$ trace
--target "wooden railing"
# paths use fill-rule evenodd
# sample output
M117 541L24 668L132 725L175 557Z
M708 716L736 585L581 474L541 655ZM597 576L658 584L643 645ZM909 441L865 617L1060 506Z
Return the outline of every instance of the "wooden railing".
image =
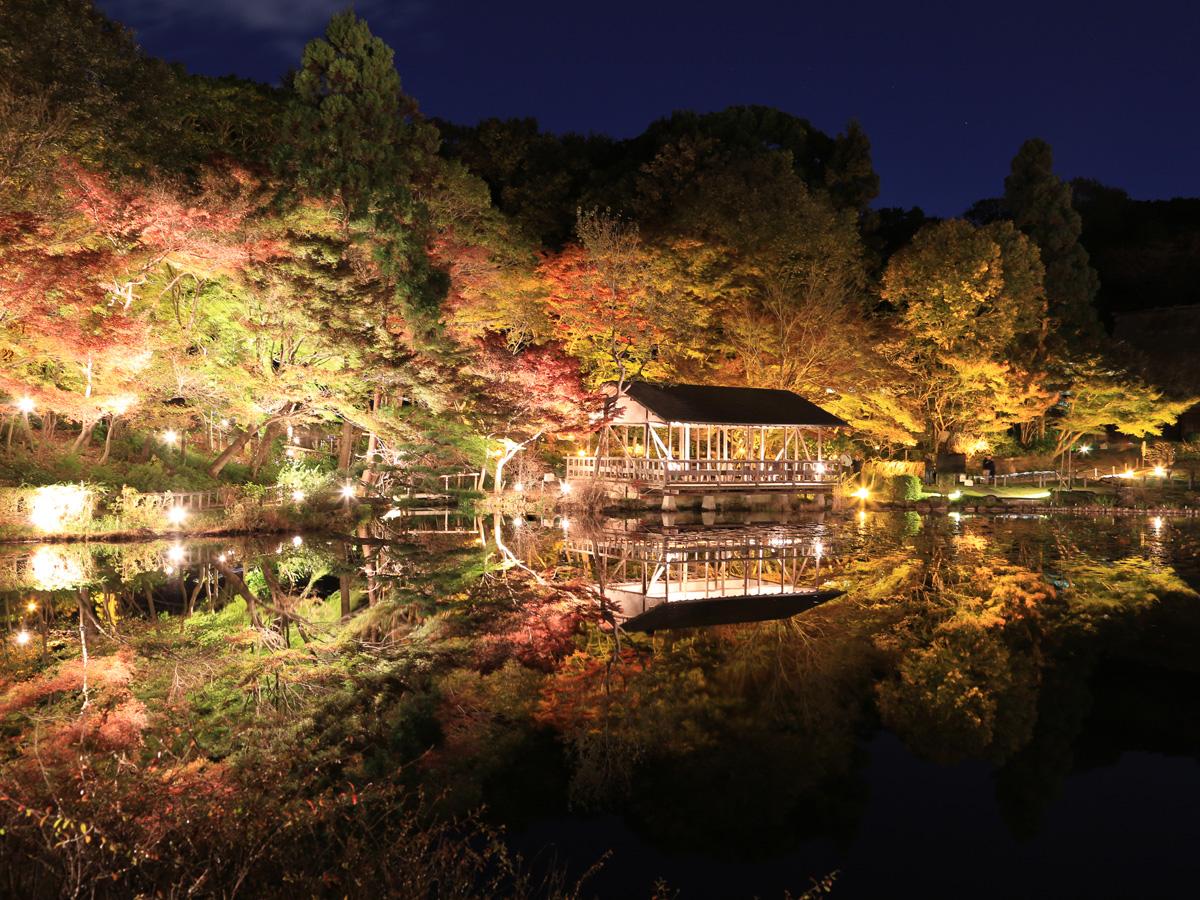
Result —
M453 490L462 491L478 491L480 478L478 471L468 471L459 473L447 474L437 476L444 492L448 493Z
M617 457L571 457L567 461L567 476L569 480L583 480L595 477L600 480L663 486L757 487L795 485L819 485L836 481L842 473L842 467L834 461L798 460L672 460Z
M163 508L182 507L191 512L197 512L208 509L224 508L227 504L229 492L221 489L214 490L183 492L153 492L143 493L138 496L139 505L150 508Z

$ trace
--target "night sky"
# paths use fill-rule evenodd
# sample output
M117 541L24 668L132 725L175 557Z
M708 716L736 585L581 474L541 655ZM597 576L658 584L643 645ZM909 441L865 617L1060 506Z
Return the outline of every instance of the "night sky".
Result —
M1059 175L1093 177L1145 199L1200 195L1200 6L1187 2L887 2L767 3L747 0L672 2L487 0L361 0L353 6L394 49L402 82L427 114L469 124L483 117L535 116L546 129L631 136L673 109L717 110L736 103L778 106L834 134L856 117L868 132L883 186L877 206L920 206L935 215L958 215L977 198L999 194L1012 155L1025 137L1041 136L1053 144ZM337 0L99 0L100 7L135 29L145 50L206 74L235 74L272 82L298 61L301 48L345 2Z

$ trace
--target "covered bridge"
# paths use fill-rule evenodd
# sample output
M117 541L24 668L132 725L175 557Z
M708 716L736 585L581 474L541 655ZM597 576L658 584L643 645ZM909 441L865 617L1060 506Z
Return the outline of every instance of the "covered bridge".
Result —
M568 481L596 480L629 494L787 491L808 492L829 490L841 473L837 463L824 458L824 436L847 423L796 394L786 390L683 384L659 385L633 381L619 394L610 386L607 419L590 446L568 461Z

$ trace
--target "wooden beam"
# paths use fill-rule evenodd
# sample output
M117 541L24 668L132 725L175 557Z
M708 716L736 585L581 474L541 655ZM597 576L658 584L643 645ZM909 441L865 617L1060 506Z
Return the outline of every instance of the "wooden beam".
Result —
M648 426L652 438L660 452L663 459L672 459L669 448L663 443L653 426Z

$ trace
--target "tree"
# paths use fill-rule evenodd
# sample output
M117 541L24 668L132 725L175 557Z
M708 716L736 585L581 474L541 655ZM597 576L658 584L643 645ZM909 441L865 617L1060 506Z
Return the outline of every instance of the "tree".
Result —
M1099 279L1080 240L1082 221L1072 204L1072 188L1053 173L1050 144L1040 139L1031 139L1024 143L1012 161L1011 171L1005 180L1005 203L1017 227L1039 246L1045 271L1044 280L1050 315L1058 324L1064 338L1094 341L1100 336L1100 327L1094 304L1099 285Z
M505 466L519 453L549 432L560 434L589 429L588 414L598 406L582 387L578 363L553 345L525 347L513 353L499 335L494 334L477 342L471 353L463 374L470 382L470 402L466 412L475 429L487 436L494 462L493 483L497 492L503 487Z
M879 195L879 176L873 169L868 136L857 121L850 121L844 134L837 135L825 180L831 195L839 207L843 208L865 211L869 203Z
M1177 401L1166 400L1159 391L1142 382L1126 372L1110 368L1094 359L1075 367L1071 374L1071 388L1063 394L1058 406L1062 414L1054 421L1058 431L1054 455L1066 454L1083 435L1103 432L1110 426L1131 437L1145 437L1159 432L1164 427L1175 423L1180 414L1198 402L1193 398Z
M948 445L960 447L1038 415L1054 400L1054 395L1042 387L1040 373L1014 360L1035 360L1028 347L1037 344L1044 333L1045 301L1041 286L1042 269L1035 246L1007 222L977 228L962 220L949 220L922 229L909 247L893 256L884 274L881 296L894 307L898 329L884 351L905 376L904 388L923 410L930 449L939 451Z
M552 319L552 331L567 351L582 362L590 387L613 381L620 387L640 378L664 378L670 373L666 348L680 323L669 299L655 290L650 252L643 243L637 226L606 211L579 211L577 227L580 245L568 248L545 262L540 269L549 286L548 309Z
M332 16L323 39L313 39L304 49L300 68L292 78L293 99L285 123L291 141L282 149L290 155L286 162L314 195L337 197L345 220L364 217L380 200L398 201L410 174L405 152L406 120L416 113L416 103L402 92L391 49L370 31L366 23L349 10Z

